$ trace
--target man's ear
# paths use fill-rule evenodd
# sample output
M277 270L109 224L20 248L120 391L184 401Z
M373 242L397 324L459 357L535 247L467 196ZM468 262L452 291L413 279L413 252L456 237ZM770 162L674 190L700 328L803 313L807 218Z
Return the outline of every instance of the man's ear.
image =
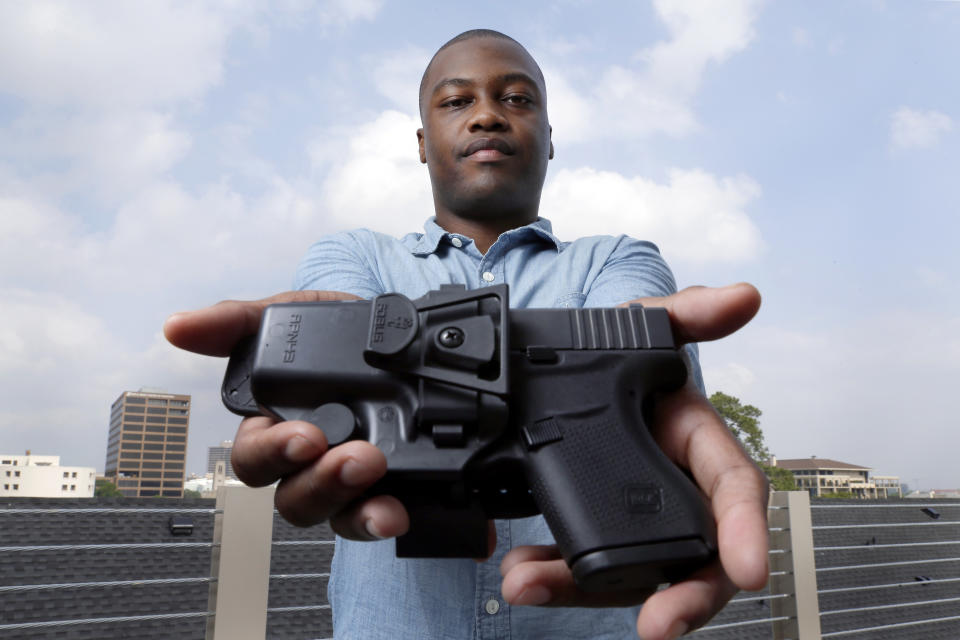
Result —
M552 125L548 125L549 130L550 144L549 154L548 159L551 160L554 158L554 147L552 141Z
M422 127L417 130L417 134L419 153L419 158L421 163L426 164L426 157L424 143L424 132ZM552 149L551 151L551 157L552 155Z

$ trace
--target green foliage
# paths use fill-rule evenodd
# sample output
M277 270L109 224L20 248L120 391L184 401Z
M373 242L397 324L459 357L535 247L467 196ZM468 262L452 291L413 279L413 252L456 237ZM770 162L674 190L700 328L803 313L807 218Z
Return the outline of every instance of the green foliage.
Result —
M123 497L123 495L116 486L115 484L104 478L97 478L95 482L95 490L94 497Z
M765 445L763 433L759 426L759 417L763 414L759 409L751 405L743 405L738 398L730 396L718 391L710 396L710 401L735 435L743 445L748 455L759 464L765 464L770 456L769 452Z
M848 498L852 498L855 496L850 492L833 492L829 493L823 493L819 496L822 498L832 498L839 499Z
M202 498L201 492L194 490L184 489L183 498Z
M793 491L797 490L795 479L793 473L786 469L779 467L773 467L762 464L760 466L768 478L773 489L777 491Z

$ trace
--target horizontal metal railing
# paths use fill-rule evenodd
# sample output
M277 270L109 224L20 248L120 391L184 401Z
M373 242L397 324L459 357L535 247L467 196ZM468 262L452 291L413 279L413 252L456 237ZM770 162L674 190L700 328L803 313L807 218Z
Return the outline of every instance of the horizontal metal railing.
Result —
M729 635L731 629L750 629L753 638L765 625L774 639L787 640L781 630L796 622L796 593L778 591L772 587L796 583L800 570L820 577L839 576L814 590L817 597L830 600L838 608L820 607L819 616L828 628L815 637L852 637L881 630L921 628L925 625L949 625L960 620L960 615L932 615L933 611L960 610L960 575L949 569L960 562L960 553L951 553L951 546L960 546L960 502L916 502L878 503L866 500L861 503L811 504L810 513L835 513L839 510L875 509L879 515L898 509L928 509L937 511L916 522L864 522L863 517L852 518L849 524L837 524L837 516L829 516L834 521L810 526L808 530L817 536L817 544L811 547L821 565L807 568L794 566L794 548L771 548L770 593L737 595L729 602L730 613L694 632L699 637L709 637L711 631ZM217 575L148 577L124 580L82 580L32 584L0 584L0 597L15 598L30 593L66 594L71 590L89 591L154 587L203 586L217 590ZM9 544L0 547L1 554L95 552L121 550L135 551L209 549L212 555L222 552L219 540L150 542L120 541L111 543ZM181 620L214 619L212 600L194 611L66 618L61 620L0 620L0 632L25 632L32 629ZM0 508L0 528L4 515L87 514L145 515L150 514L203 515L216 519L225 516L223 508L117 507L66 507ZM905 542L852 544L841 534L845 530L858 531L867 529L912 532L918 534L895 534ZM790 540L795 533L787 506L770 505L770 538ZM260 610L270 616L313 611L329 616L330 604L308 602L303 604L267 606ZM320 549L334 544L334 540L271 540L266 545L278 553L285 549ZM328 571L270 573L266 571L268 583L329 579ZM907 559L901 556L874 562L857 550L872 550L885 555L902 548L919 557ZM903 612L916 611L919 619L877 624L877 618L891 611ZM881 584L850 584L861 569L874 576L887 576L888 581ZM912 581L902 579L903 566L929 567L930 576L919 576ZM857 593L885 594L879 603L857 604ZM824 563L830 560L856 559L861 561L833 566ZM916 587L936 586L925 599ZM945 557L926 556L926 550ZM794 640L808 640L808 636L798 635ZM837 623L845 624L852 628L837 628ZM892 519L906 519L901 514Z
M950 553L951 546L960 549L960 502L901 501L881 503L866 500L858 503L812 504L810 510L826 514L840 510L875 510L876 514L923 511L923 521L909 522L888 522L886 516L876 522L863 522L862 516L849 523L814 524L812 528L822 541L815 547L820 559L815 571L821 577L851 575L840 583L856 580L860 571L869 571L868 576L885 575L894 579L880 584L851 584L818 589L818 595L828 599L843 596L854 596L843 601L834 601L840 608L822 608L820 616L829 629L822 634L823 638L852 638L879 631L892 634L960 621L960 615L952 615L952 611L960 611L960 553ZM877 543L875 538L862 544L831 543L822 539L841 535L844 530L856 531L871 530L880 534L885 531L902 539L912 530L925 539L909 541ZM879 556L876 561L863 561L864 555L850 556L843 563L844 553L863 551L869 554L891 554L900 549L908 550L917 557L902 560L903 556ZM913 580L895 579L903 575L903 568L928 568L936 577L916 576ZM938 591L930 592L931 598L916 599L922 592L914 587L938 586ZM916 619L892 620L878 624L886 613ZM871 594L869 598L857 599L856 594ZM880 594L886 594L881 603L875 603ZM957 637L960 637L960 625L956 625ZM955 564L958 568L956 574L950 570ZM894 519L905 519L904 515L895 515ZM842 564L828 564L831 559ZM946 610L951 615L941 615ZM861 561L849 561L858 557Z

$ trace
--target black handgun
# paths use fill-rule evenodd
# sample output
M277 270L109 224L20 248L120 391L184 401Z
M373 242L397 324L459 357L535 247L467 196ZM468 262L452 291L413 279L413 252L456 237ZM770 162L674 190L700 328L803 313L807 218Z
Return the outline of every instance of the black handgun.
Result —
M395 495L408 509L412 526L396 540L398 557L486 557L488 519L525 517L542 513L580 588L591 591L626 590L677 581L716 556L715 525L705 499L689 478L662 453L648 431L649 407L656 393L677 389L686 381L687 369L674 343L667 312L662 308L509 309L506 284L467 291L460 285L446 285L414 301L395 292L364 301L275 304L265 309L259 334L238 345L229 362L222 389L224 403L234 413L306 420L322 428L331 446L356 438L372 442L387 455L387 473L368 493Z

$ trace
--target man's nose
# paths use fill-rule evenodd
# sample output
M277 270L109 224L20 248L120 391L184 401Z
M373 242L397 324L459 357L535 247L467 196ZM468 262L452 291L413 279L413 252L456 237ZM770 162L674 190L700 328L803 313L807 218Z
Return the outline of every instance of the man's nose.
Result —
M480 99L477 103L468 125L470 131L488 131L505 130L510 126L502 111L503 106L498 100Z

